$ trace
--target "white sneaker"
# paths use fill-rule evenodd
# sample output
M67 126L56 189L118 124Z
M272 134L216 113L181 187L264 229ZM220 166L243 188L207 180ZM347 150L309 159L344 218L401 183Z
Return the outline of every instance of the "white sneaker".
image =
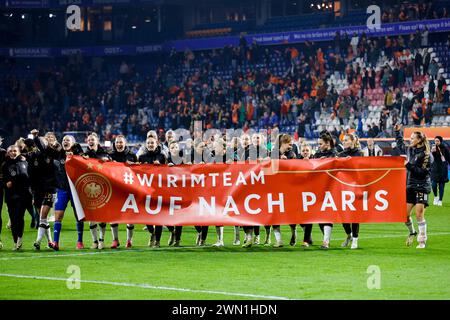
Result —
M329 249L329 241L324 240L320 248L323 249Z
M23 244L22 238L19 237L17 243L17 250L20 250L22 248L22 244Z
M270 233L268 236L267 233L265 238L264 245L265 246L270 246L271 244L271 238Z
M297 231L296 229L294 233L292 233L290 241L290 246L295 246L297 242Z
M258 245L260 245L260 236L258 235L259 236L254 236L253 244Z
M199 246L201 241L201 233L197 233L196 242L196 246Z
M442 206L442 201L438 201L437 207L438 206Z
M98 242L93 242L90 248L93 249L98 249L99 246Z
M99 241L98 245L98 249L101 250L103 250L105 246L104 243L104 241Z
M170 236L168 242L168 246L173 246L173 245L175 241L175 232L170 232Z
M406 242L406 246L410 247L413 243L414 240L417 235L417 232L415 232L413 233L408 235Z
M250 248L253 244L252 238L251 237L245 242L246 243L241 246L244 248Z
M233 243L234 246L239 246L241 244L240 239L235 239Z
M349 245L353 238L351 236L347 236L347 237L343 243L342 242L341 247L347 247Z
M351 250L352 249L357 249L358 247L358 238L352 238Z
M433 201L433 205L438 205L439 199L438 197L435 197Z
M272 246L276 248L283 247L283 242L281 241L276 241L276 243Z
M217 241L216 243L211 246L215 247L223 247L224 245L223 241Z
M154 233L151 233L151 234L148 244L149 247L153 247L155 243L156 237Z
M418 249L424 249L426 247L426 243L424 242L419 242L419 245L415 248Z

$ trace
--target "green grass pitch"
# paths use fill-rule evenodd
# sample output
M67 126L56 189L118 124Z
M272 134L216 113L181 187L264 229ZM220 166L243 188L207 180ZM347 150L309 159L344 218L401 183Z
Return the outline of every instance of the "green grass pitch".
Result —
M232 246L233 228L225 227L225 247L217 249L210 246L200 248L194 247L196 233L193 227L184 227L181 248L167 247L168 231L164 229L161 249L147 248L148 233L136 225L133 249L125 249L126 232L124 226L120 225L121 248L117 250L106 249L102 251L88 249L75 250L76 233L73 215L69 208L64 220L61 238L61 251L57 252L47 249L35 252L32 246L37 231L29 229L29 217L27 213L23 248L21 252L13 252L11 234L6 228L7 214L5 205L3 209L3 228L1 236L4 246L0 253L0 299L221 299L450 299L450 193L448 185L443 207L430 206L425 213L428 226L428 242L425 251L405 246L407 230L403 224L381 224L361 225L358 251L339 247L345 235L341 225L335 225L333 229L331 247L328 251L319 250L322 235L316 224L313 229L314 246L305 249L289 246L290 232L289 227L283 227L282 231L285 248L254 247L250 249ZM369 289L376 275L367 271L379 268L379 287ZM215 228L211 226L207 241L208 245L216 241ZM89 229L85 223L84 241L87 248L91 243ZM69 278L76 275L72 270L79 270L80 280L79 287ZM109 247L111 236L109 229L105 242ZM304 235L299 227L299 239Z

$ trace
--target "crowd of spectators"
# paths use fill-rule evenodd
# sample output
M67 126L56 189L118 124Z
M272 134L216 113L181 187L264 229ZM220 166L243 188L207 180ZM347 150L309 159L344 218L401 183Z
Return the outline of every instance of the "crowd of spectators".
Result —
M248 44L242 39L239 46L200 52L171 52L166 55L142 58L128 57L120 61L110 58L87 58L75 55L65 61L41 68L34 66L29 78L19 78L14 71L21 62L8 59L1 61L1 69L6 70L3 92L4 97L0 102L1 126L6 133L15 138L22 136L32 127L58 132L73 131L97 132L103 139L109 140L118 134L124 134L132 141L143 141L149 129L164 130L180 128L192 129L194 121L202 121L204 128L238 128L271 129L275 127L301 137L314 138L317 133L316 120L324 113L330 115L330 120L338 119L340 125L335 128L337 136L343 130L355 130L362 137L387 137L392 135L390 126L398 120L407 126L411 115L415 125L430 123L433 112L445 112L449 102L449 92L445 79L438 76L438 66L428 51L428 35L424 29L408 36L382 37L370 38L365 35L336 35L334 42L324 43L307 42L297 45L270 47L260 47L256 43ZM381 87L385 96L380 123L370 124L365 130L361 120L367 116L370 100L366 96L367 90ZM424 75L429 79L428 92L422 87L414 89L413 80ZM349 87L343 90L330 83L329 78L345 80ZM359 119L359 124L349 123L349 119ZM442 35L449 45L449 34Z
M400 22L419 20L426 20L448 18L448 9L445 4L441 6L437 6L431 2L416 2L405 2L397 6L391 5L389 7L382 11L382 15L381 18L383 23Z

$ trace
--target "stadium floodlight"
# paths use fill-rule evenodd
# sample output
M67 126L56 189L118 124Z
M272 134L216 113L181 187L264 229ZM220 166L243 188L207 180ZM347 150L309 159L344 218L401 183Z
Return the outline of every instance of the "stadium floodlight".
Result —
M138 27L134 25L130 28L135 29Z
M23 19L25 19L25 14L22 14L21 17Z
M49 14L49 18L53 18L57 16L51 13Z

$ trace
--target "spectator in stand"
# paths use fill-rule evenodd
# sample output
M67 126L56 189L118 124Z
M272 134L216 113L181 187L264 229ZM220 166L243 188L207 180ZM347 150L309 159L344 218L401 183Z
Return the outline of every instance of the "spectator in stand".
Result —
M435 59L432 59L430 64L429 65L428 69L428 73L433 80L437 78L439 67Z
M423 117L423 111L422 106L419 100L417 98L413 104L412 113L413 122L415 126L419 126L421 124Z
M413 104L411 100L408 98L407 94L402 95L401 109L400 113L401 117L401 123L405 126L407 126L409 123L409 114L411 113Z
M362 151L364 156L382 156L383 154L383 152L380 147L376 144L375 144L373 139L372 138L368 138L370 139L367 139L367 145Z
M430 100L433 100L434 98L434 96L436 92L436 88L435 83L433 79L432 77L428 85L428 92ZM430 67L431 69L431 64Z
M427 27L425 27L421 34L421 46L424 47L428 47L428 40L429 32Z

